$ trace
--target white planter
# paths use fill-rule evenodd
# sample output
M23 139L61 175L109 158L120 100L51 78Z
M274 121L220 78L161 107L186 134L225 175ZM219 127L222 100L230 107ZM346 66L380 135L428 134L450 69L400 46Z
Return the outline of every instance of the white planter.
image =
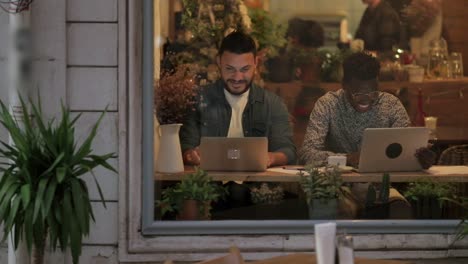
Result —
M169 124L165 125L160 125L159 127L160 133L159 148L155 165L156 165L156 171L166 173L172 173L183 172L184 170L182 155L179 137L179 131L182 124Z

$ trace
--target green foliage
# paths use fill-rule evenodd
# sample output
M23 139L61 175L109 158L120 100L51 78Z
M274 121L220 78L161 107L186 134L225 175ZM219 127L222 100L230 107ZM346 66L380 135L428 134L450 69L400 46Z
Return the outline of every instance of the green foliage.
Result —
M249 8L248 12L252 22L252 30L250 34L253 38L257 40L259 50L267 49L267 55L272 57L278 55L278 50L283 47L287 44L287 40L285 36L286 35L287 25L282 23L279 23L275 17L270 13L262 9L256 8Z
M197 167L195 172L187 175L178 183L175 186L166 188L162 193L162 199L157 201L156 202L156 206L160 207L162 215L166 214L168 212L180 212L182 205L185 200L194 200L202 202L217 201L226 194L225 188L214 183L205 171L198 168ZM211 210L210 203L201 203L200 213L202 213Z
M199 47L214 47L218 48L221 41L227 29L244 30L244 27L237 3L237 1L227 1L215 0L210 3L204 0L182 0L183 4L182 25L193 34L193 39L191 40L191 44L199 45Z
M332 52L328 50L322 50L318 51L318 55L321 60L321 71L320 76L322 81L327 82L341 82L343 72L342 67L343 61L353 52L349 49L345 49L343 50L339 50L335 52Z
M410 182L409 186L404 193L404 196L408 199L414 200L418 200L427 197L432 197L440 199L443 198L450 198L455 191L455 188L453 184L449 183L438 182L434 182L429 180L420 181L411 183Z
M445 197L441 198L441 200L450 202L460 207L463 211L461 219L456 231L456 236L453 242L453 243L464 238L468 235L468 197L464 196L462 197L457 197L447 198Z
M330 199L334 199L338 198L341 194L342 179L340 170L335 166L324 167L322 168L312 165L307 165L305 168L305 174L302 170L300 173L300 184L306 196L309 205L313 199L321 199L325 200Z
M33 245L38 248L44 248L45 237L49 237L51 248L55 250L58 244L63 252L70 246L73 259L73 263L78 263L82 245L82 237L89 234L90 218L94 221L94 217L87 186L81 176L90 171L97 186L101 200L105 206L103 195L95 176L91 171L100 165L109 170L116 172L107 161L111 158L116 158L113 153L102 155L93 155L91 146L104 113L100 117L83 143L79 146L75 139L75 124L81 115L71 118L69 111L62 104L62 116L58 122L54 119L47 122L43 119L40 102L37 106L29 99L31 111L21 98L21 110L23 115L20 121L10 113L8 107L0 100L0 122L10 134L13 145L0 140L0 157L5 158L9 161L1 164L0 171L2 176L0 182L0 221L3 225L5 240L10 233L14 234L14 244L16 249L20 240L25 240L30 253Z
M340 82L342 78L343 71L342 66L343 61L353 52L348 49L335 51L331 51L326 49L304 48L296 47L292 47L288 52L293 59L295 67L301 67L301 66L313 63L320 63L320 80L326 82Z
M380 184L380 188L379 193L377 198L377 192L376 188L373 184L369 184L368 190L366 198L366 207L371 207L375 205L376 204L383 204L388 203L389 199L389 194L391 185L390 182L390 176L388 173L384 173L382 179L382 183Z
M388 202L389 198L390 186L390 177L389 173L384 173L382 178L382 182L381 189L379 195L379 200L384 203Z

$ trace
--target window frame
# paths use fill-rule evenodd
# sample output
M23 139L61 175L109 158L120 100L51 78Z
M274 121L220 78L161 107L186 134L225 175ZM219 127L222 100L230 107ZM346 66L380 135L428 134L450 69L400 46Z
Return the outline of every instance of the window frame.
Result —
M264 234L260 237L275 237L279 234L312 234L314 224L325 221L307 220L239 220L217 221L154 221L153 138L153 40L153 4L159 0L134 1L130 0L119 0L120 6L125 8L119 8L119 45L126 55L119 54L119 71L126 76L120 85L119 100L123 110L119 112L119 153L122 161L119 166L120 184L120 206L119 215L120 221L119 244L120 260L129 261L151 259L152 253L169 251L164 242L177 240L182 246L188 235L192 238L190 245L199 244L198 247L205 248L204 243L222 235L254 235ZM337 220L338 228L345 228L348 233L359 234L453 234L460 220ZM202 234L213 236L192 236ZM207 244L206 251L211 250Z

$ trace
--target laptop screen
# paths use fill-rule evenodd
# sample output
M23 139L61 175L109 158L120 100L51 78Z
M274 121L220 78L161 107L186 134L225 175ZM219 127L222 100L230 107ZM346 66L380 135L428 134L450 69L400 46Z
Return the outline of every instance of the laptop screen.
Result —
M201 162L200 167L205 170L218 171L265 171L267 167L268 157L268 139L265 137L251 137L237 138L215 137L201 137L200 150Z
M417 171L422 169L415 155L417 149L423 147L427 147L429 136L429 129L424 127L408 127L406 128L369 128L364 131L361 147L359 167L359 172L381 172L404 171Z

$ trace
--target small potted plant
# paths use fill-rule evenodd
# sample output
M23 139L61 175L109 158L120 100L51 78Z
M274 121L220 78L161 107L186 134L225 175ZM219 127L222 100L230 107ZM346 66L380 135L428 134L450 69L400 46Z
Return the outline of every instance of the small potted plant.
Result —
M390 176L388 173L384 173L382 179L382 183L380 184L380 188L375 187L371 182L368 188L365 207L363 213L362 218L369 219L384 219L388 218L389 214L389 209L390 183Z
M205 220L210 219L211 203L217 201L225 195L226 191L222 186L213 182L206 172L198 168L197 167L195 172L187 175L178 183L175 185L167 188L162 191L162 199L157 201L155 205L161 209L161 215L163 216L168 213L175 213L178 220Z
M341 194L342 179L340 170L334 166L330 166L322 168L312 165L307 165L304 172L300 171L300 184L305 194L309 209L309 219L335 219L337 214L338 204L338 199Z
M441 218L444 206L446 202L445 198L451 198L451 195L455 192L453 184L447 183L435 182L428 180L424 180L426 181L421 181L410 183L408 188L404 193L404 195L412 205L413 213L414 217L420 219L437 219Z

